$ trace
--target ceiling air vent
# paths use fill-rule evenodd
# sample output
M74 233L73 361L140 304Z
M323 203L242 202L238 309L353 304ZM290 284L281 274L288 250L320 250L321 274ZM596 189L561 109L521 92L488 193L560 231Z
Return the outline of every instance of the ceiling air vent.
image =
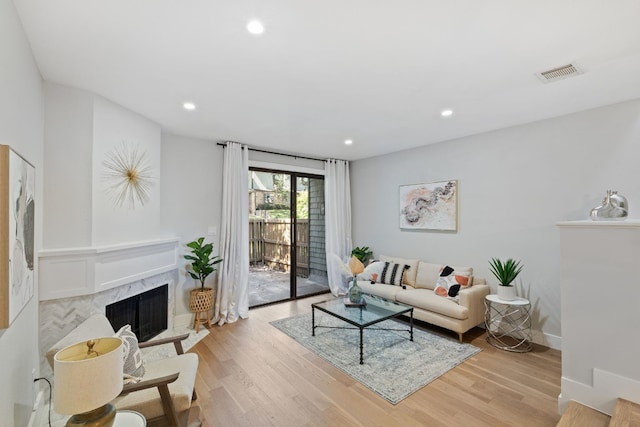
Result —
M569 64L549 70L541 72L536 74L541 81L546 82L551 82L571 77L581 74L583 73L576 65L572 64Z

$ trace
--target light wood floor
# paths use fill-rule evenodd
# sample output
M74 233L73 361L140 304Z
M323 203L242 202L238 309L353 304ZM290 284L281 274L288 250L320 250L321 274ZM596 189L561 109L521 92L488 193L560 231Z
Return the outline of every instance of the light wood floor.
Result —
M196 386L201 419L204 427L231 426L488 426L555 426L560 418L557 412L557 398L560 391L561 356L559 351L535 345L531 353L519 354L498 350L486 343L484 331L478 327L467 334L465 341L481 348L481 352L394 406L308 350L268 323L273 320L311 311L310 304L328 298L324 295L251 310L249 319L210 329L210 334L191 350L199 355L200 363ZM424 328L457 339L457 335L431 326L420 324Z

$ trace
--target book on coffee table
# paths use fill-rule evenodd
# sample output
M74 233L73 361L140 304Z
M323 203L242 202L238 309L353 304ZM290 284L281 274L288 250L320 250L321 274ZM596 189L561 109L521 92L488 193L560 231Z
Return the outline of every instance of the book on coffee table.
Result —
M364 298L362 298L357 302L352 302L348 297L343 299L344 305L347 307L361 307L366 306L366 302Z

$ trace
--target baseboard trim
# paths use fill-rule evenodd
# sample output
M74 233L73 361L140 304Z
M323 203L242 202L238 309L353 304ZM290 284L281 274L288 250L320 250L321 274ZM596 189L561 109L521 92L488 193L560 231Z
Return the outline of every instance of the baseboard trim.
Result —
M40 390L36 399L34 410L32 412L28 423L28 427L38 427L47 424L47 414L49 402L48 403L48 398L45 398L44 391Z
M561 393L558 400L558 406L560 413L564 412L570 400L572 400L595 409L610 416L612 415L618 398L622 398L632 401L637 401L637 396L640 395L640 382L617 374L594 368L593 371L593 386L579 382L564 376L561 379Z
M541 345L554 349L558 350L562 350L562 337L546 333L536 330L532 330L532 342ZM477 326L483 329L486 329L484 323L477 325Z
M560 350L562 349L562 337L542 332L543 331L532 331L532 341L537 344L543 345L553 349Z

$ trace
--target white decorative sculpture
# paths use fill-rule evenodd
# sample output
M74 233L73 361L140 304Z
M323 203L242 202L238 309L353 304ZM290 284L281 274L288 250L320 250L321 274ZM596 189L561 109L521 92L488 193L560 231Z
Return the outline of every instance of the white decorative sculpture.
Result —
M621 221L626 219L628 215L628 204L626 198L617 194L617 191L607 190L606 195L602 203L602 205L592 209L590 213L591 219L595 221Z

